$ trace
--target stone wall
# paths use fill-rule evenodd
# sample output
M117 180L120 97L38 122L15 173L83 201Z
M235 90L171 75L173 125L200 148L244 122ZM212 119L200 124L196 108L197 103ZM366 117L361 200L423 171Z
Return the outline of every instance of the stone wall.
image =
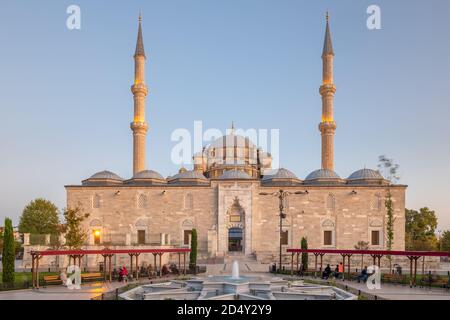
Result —
M279 218L278 199L273 196L261 196L261 192L270 193L278 191L278 187L262 187L259 181L213 181L207 186L186 186L182 185L154 186L67 186L67 203L69 207L78 207L91 214L83 226L89 234L89 244L94 245L93 230L100 230L102 243L115 244L111 239L120 238L125 242L121 245L133 245L137 243L138 230L145 230L147 245L156 245L189 246L184 241L184 230L197 229L198 237L199 260L228 254L228 228L239 226L244 230L243 248L246 255L253 254L262 262L272 262L277 260L279 249ZM371 242L371 232L375 230L380 232L380 245L369 245L369 249L386 249L386 210L384 204L387 186L315 186L283 187L291 192L308 190L308 194L300 195L291 194L285 203L287 216L283 221L283 230L288 231L288 244L283 247L300 247L301 237L307 237L309 248L352 249L360 241ZM404 250L405 226L405 186L391 187L395 211L394 237L393 250ZM238 223L229 221L229 211L236 198L243 211L243 220ZM324 230L332 231L332 245L324 245Z

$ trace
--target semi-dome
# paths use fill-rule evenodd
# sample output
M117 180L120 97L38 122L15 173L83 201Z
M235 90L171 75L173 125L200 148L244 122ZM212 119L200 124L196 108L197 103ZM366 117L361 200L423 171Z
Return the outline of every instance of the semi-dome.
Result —
M349 184L386 184L387 182L379 172L375 170L369 169L361 169L351 174L347 179Z
M245 172L238 170L228 170L224 172L218 179L224 180L241 179L252 179L252 177L248 174Z
M306 184L338 184L343 183L342 179L340 177L335 171L326 169L320 169L315 171L314 171L307 176L304 182Z
M119 184L123 182L123 178L122 178L116 174L110 171L104 170L105 171L98 172L93 175L89 178L83 181L82 182L83 185L98 184Z

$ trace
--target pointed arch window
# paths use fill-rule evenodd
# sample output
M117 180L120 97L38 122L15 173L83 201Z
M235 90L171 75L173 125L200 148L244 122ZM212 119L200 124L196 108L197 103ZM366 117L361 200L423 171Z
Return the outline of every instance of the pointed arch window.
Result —
M380 194L377 194L373 197L371 205L372 209L380 211L382 207L382 199Z
M189 193L185 195L184 204L184 208L187 209L193 209L194 204L193 201L194 201L193 199L193 195L190 193Z
M336 206L336 200L334 195L333 194L329 194L327 197L326 206L327 209L331 211L334 211Z
M93 197L93 199L92 204L93 208L100 208L101 206L101 196L99 194L95 194Z
M146 195L144 194L140 194L138 195L137 204L138 208L142 209L147 207L147 204L148 200Z

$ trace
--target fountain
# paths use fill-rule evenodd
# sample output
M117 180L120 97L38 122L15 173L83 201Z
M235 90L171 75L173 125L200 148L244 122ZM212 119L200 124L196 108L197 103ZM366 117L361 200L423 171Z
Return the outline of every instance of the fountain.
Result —
M238 280L240 279L239 274L239 266L237 261L235 260L234 259L232 266L232 274L231 279L234 280Z
M197 277L187 280L174 280L163 283L144 285L126 292L120 295L121 298L127 300L161 300L165 299L174 300L336 300L352 300L357 298L357 297L340 289L329 286L307 284L302 281L288 281L281 278L266 274L246 276L240 276L238 261L234 260L232 264L232 271L231 275L212 275L205 277Z

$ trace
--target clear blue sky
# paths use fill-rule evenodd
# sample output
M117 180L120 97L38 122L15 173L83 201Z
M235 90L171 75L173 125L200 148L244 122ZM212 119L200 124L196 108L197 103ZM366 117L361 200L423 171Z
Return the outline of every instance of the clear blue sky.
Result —
M414 208L428 206L437 211L441 228L450 228L449 188L450 174L449 120L450 112L450 2L446 0L420 1L358 1L350 0L328 1L197 0L147 1L38 1L2 0L0 7L0 138L0 175L3 181L0 187L0 219L10 215L16 224L23 208L33 198L42 197L52 200L62 209L65 204L65 185L78 183L97 171L108 169L126 178L131 176L132 137L129 124L132 119L133 105L130 87L133 81L133 56L136 38L138 11L143 10L143 29L148 61L147 80L151 92L147 101L147 119L150 125L148 140L148 166L166 176L180 169L170 161L171 133L176 128L193 129L193 120L202 120L205 127L226 130L233 119L240 128L280 128L281 163L302 178L320 166L320 136L317 126L320 120L321 102L318 90L321 80L321 54L324 32L324 11L330 9L335 54L335 79L337 90L335 102L336 134L336 170L343 178L363 167L376 168L379 155L384 154L394 158L401 166L401 183L408 184L407 207ZM81 6L82 30L69 31L66 27L66 9L71 3ZM366 28L367 6L376 3L382 10L382 30L371 31Z

